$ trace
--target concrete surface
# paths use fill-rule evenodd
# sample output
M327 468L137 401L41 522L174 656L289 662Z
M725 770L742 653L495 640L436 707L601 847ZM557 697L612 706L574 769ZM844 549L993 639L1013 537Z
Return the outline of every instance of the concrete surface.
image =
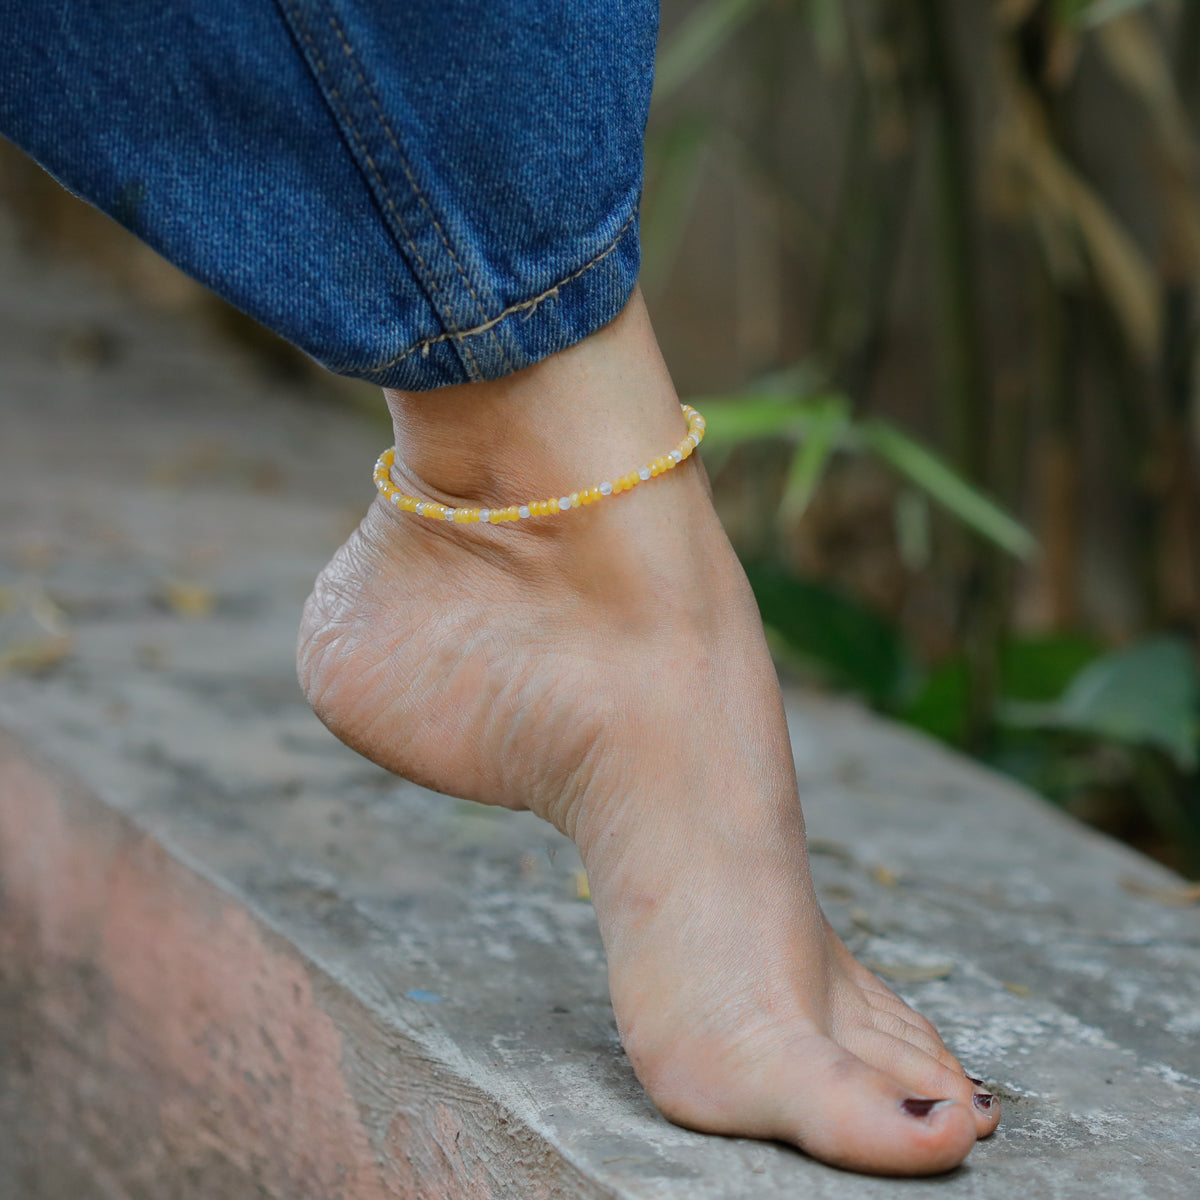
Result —
M697 1136L663 1122L643 1096L621 1052L607 1000L603 957L572 847L532 818L482 810L392 779L342 748L306 710L293 679L291 649L298 613L312 576L367 502L380 433L260 375L234 352L165 317L128 311L101 283L25 263L0 227L0 912L0 1196L5 1200L448 1197L804 1198L1190 1198L1200 1195L1200 917L1168 871L1063 819L1017 788L847 706L792 696L789 710L822 893L835 926L939 1027L973 1072L994 1083L1007 1106L1001 1132L954 1175L931 1181L866 1180L825 1168L782 1146Z

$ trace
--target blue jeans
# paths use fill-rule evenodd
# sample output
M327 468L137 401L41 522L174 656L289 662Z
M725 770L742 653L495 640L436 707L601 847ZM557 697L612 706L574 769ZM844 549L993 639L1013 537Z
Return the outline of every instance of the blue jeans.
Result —
M639 266L637 215L657 24L657 0L75 0L61 3L0 1L0 130L73 190L104 210L189 273L333 370L409 391L497 378L571 345L611 320L630 297Z

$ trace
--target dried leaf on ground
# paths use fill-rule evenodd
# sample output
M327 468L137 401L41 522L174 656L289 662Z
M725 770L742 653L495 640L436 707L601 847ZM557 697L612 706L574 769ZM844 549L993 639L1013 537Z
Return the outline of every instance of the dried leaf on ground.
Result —
M0 673L17 672L34 675L41 674L57 666L72 653L74 646L66 613L38 582L33 582L0 589L0 612L4 618L0 628Z
M73 639L65 633L44 638L12 642L0 651L0 673L13 672L34 675L42 674L56 667L70 655L73 649Z
M852 852L843 844L829 839L815 838L809 838L807 844L808 851L811 856L821 856L830 857L847 864L853 861Z
M181 488L198 480L215 476L227 465L228 448L221 439L199 437L194 439L172 456L158 459L149 474L151 482L159 486L176 489Z
M821 899L826 902L843 904L853 902L855 895L853 889L845 885L833 884L820 889Z
M1200 883L1166 888L1147 884L1134 877L1127 876L1120 879L1120 886L1132 894L1168 907L1188 907L1200 903Z
M166 579L162 585L160 595L162 600L170 610L180 616L191 619L202 619L211 615L215 607L216 599L211 589L192 581L177 579Z
M872 920L869 912L865 909L861 907L855 907L850 912L850 917L855 926L866 933L876 934L880 932Z
M932 981L947 978L955 971L955 964L950 962L928 965L901 963L883 963L874 959L865 959L865 965L874 972L899 982L919 982Z

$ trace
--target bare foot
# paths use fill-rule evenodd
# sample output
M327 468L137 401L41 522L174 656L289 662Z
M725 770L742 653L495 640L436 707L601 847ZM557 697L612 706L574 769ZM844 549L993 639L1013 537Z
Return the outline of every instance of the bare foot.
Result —
M954 1168L999 1120L999 1102L978 1092L931 1027L853 959L820 913L809 874L804 829L781 699L752 596L711 506L700 463L695 458L632 493L556 517L492 527L431 522L377 502L318 581L305 613L299 647L300 676L316 712L339 737L377 763L439 792L540 814L578 842L608 955L612 999L624 1044L641 1082L667 1118L700 1131L786 1140L830 1164L873 1173L928 1174ZM638 465L676 443L686 430L639 296L616 322L578 346L505 380L414 397L390 395L406 489L449 503L502 505L577 489Z

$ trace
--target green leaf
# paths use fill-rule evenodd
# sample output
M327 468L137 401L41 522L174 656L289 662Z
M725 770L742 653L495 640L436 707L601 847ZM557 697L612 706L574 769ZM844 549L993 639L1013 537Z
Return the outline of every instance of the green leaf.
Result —
M1104 647L1092 637L1077 632L1053 635L1014 638L1001 649L999 691L1008 701L1047 702L1057 699L1084 668L1104 655Z
M849 38L845 0L808 0L808 16L819 58L827 66L841 65L845 61Z
M951 745L962 745L966 738L970 691L967 667L961 659L955 659L938 667L925 678L918 692L898 715L902 721Z
M1056 700L1081 670L1101 656L1104 651L1096 641L1080 633L1013 639L1001 648L999 659L999 689L1008 708L1040 707L1040 702ZM926 675L919 690L899 715L902 720L950 744L961 745L965 738L970 687L967 662L961 657L955 657L940 664ZM1041 764L1043 739L1034 733L1024 732L1009 737L1020 737L1020 751L1024 753L1033 747Z
M648 180L641 218L641 238L643 246L642 283L647 290L652 290L668 277L677 257L698 183L709 131L706 123L694 118L685 118L676 122L662 135L647 143L646 151Z
M911 571L921 571L929 566L933 557L933 537L929 498L924 492L914 487L910 486L901 489L895 500L893 517L897 547L902 563Z
M700 66L719 50L760 5L763 0L707 0L694 7L672 38L660 51L656 68L655 99L664 98L690 78Z
M1057 0L1054 6L1054 16L1058 21L1067 25L1076 26L1081 23L1094 0Z
M1068 0L1067 20L1084 28L1094 28L1126 13L1147 5L1151 0L1093 0L1089 3L1078 0Z
M801 359L781 368L765 372L757 376L747 384L743 391L748 395L773 397L777 400L794 399L808 399L824 394L827 389L827 371L821 364L809 359Z
M808 427L792 459L780 504L780 513L785 521L797 522L801 519L808 506L833 453L837 448L850 422L849 404L843 397L834 397L827 400L815 402L810 406Z
M765 624L772 628L796 658L829 682L857 693L882 708L895 705L912 680L912 666L897 630L890 623L856 601L817 583L797 578L775 564L747 563L745 567Z
M1193 771L1200 763L1200 678L1190 646L1182 639L1165 637L1148 640L1098 659L1079 673L1056 702L1041 704L1010 703L1001 707L1000 718L1014 727L1055 729L1129 744L1154 746L1168 754L1182 770Z
M715 443L737 443L758 438L783 437L795 440L805 437L818 420L823 406L837 401L838 397L815 397L799 399L767 395L748 395L726 397L703 397L691 401L704 416L707 424L706 440Z
M1026 529L992 500L976 489L940 458L886 422L870 421L856 426L856 436L859 442L873 450L904 476L922 488L945 508L984 537L1020 559L1029 559L1037 549L1037 542Z

